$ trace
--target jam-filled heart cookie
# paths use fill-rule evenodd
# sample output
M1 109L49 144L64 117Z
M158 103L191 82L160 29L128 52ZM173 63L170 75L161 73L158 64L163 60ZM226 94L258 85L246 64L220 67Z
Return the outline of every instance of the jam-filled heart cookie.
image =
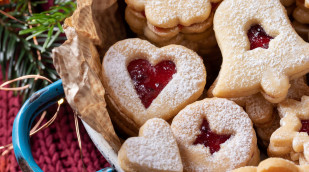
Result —
M170 45L162 48L158 48L146 41L138 39L129 39L120 41L111 47L106 54L103 60L102 71L104 79L103 83L106 90L106 99L114 114L111 117L115 123L127 133L133 135L137 133L139 127L143 125L147 120L156 117L162 118L168 120L176 115L182 108L198 99L202 93L206 82L206 74L205 67L201 58L193 51L182 46L176 45Z
M308 137L309 129L309 96L303 96L300 102L292 99L288 99L280 103L278 107L279 114L281 118L280 123L280 127L272 135L270 139L271 144L268 149L268 152L270 155L286 157L290 156L289 158L294 161L299 161L299 163L305 162L309 162L309 135Z
M304 172L309 171L309 165L300 165L302 166L297 165L294 163L285 159L279 158L269 158L265 160L264 160L256 167L251 166L243 167L237 169L232 171L233 172Z
M213 95L217 97L236 97L252 95L258 92L262 92L265 98L273 103L277 103L285 99L290 85L289 80L300 77L309 71L309 44L305 42L297 34L292 27L283 7L279 0L245 0L225 0L220 5L215 13L214 22L214 28L217 40L223 56L223 62L216 86L213 91Z
M186 108L179 112L172 122L171 127L178 144L184 167L184 171L202 171L206 172L219 171L229 171L236 168L250 164L258 163L259 159L259 152L257 146L256 136L250 119L240 106L229 100L218 98L206 98L205 100L199 101L187 106Z
M176 141L174 137L171 129L168 123L162 119L154 118L147 121L140 129L139 133L139 137L135 137L127 139L122 146L118 154L118 161L122 169L127 172L182 172L183 168L179 151Z

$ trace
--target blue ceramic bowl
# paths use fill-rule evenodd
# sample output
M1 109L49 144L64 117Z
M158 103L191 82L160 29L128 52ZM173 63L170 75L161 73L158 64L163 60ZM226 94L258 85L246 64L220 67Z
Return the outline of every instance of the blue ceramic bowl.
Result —
M31 152L30 145L30 140L29 136L30 128L34 120L39 114L52 105L58 102L59 99L64 98L64 92L61 79L60 80L38 91L31 96L24 104L18 113L14 121L12 135L13 146L15 155L18 163L22 171L42 172L42 169L38 166L33 157ZM100 172L111 172L115 170L112 168L106 168L104 169L98 171Z

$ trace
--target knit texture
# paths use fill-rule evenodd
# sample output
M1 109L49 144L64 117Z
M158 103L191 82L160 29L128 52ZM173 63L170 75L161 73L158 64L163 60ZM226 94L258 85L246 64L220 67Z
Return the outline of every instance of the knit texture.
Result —
M68 104L63 104L57 118L53 124L46 129L39 132L35 135L31 137L31 147L34 158L43 171L62 172L75 172L82 171L82 162L78 145L74 121L74 114ZM21 106L20 99L19 97L14 96L12 92L0 91L0 146L12 143L12 128L15 116L16 116ZM79 123L82 143L82 150L84 163L86 166L86 171L95 171L110 166L101 154L96 148L89 137L80 121ZM10 172L21 171L15 158L13 150L4 156L0 156L0 172ZM49 108L47 118L48 118L55 113L57 107L56 105ZM0 85L2 82L2 75L0 72ZM3 152L1 149L0 154ZM48 120L44 120L45 123Z

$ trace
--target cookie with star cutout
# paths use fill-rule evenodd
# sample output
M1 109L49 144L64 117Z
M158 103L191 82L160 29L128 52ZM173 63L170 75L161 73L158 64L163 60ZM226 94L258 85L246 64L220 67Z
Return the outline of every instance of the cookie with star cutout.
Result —
M172 122L171 127L178 144L183 163L184 171L203 171L208 172L225 171L229 171L242 166L257 164L259 161L259 151L257 147L257 139L250 119L243 109L235 103L227 99L215 98L207 98L189 105L179 112Z

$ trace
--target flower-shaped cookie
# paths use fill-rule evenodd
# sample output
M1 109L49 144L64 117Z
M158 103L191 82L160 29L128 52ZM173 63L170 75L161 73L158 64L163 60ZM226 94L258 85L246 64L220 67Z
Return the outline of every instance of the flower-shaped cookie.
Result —
M128 7L140 12L144 11L147 19L151 24L157 27L166 28L170 28L174 27L178 25L189 26L196 23L200 23L206 20L209 16L211 12L212 4L210 3L216 3L222 0L177 0L179 1L171 0L126 0Z
M272 135L270 139L270 144L268 151L270 155L285 155L290 154L290 158L295 161L299 159L302 155L305 159L305 161L309 161L309 138L308 134L309 130L309 96L303 96L300 102L292 99L288 99L282 102L278 106L278 111L281 118L280 123L280 127Z
M302 166L297 165L292 162L285 159L279 158L269 158L263 161L256 167L251 166L243 167L234 170L231 172L304 172L309 171L309 165L300 165Z
M214 19L214 29L216 33L216 37L223 56L223 62L216 86L213 91L213 95L217 97L238 97L251 95L261 91L265 98L273 103L278 103L285 99L290 85L289 80L302 76L309 71L309 44L299 37L291 25L284 8L278 0L249 0L245 1L241 0L226 0L221 3L216 12Z

